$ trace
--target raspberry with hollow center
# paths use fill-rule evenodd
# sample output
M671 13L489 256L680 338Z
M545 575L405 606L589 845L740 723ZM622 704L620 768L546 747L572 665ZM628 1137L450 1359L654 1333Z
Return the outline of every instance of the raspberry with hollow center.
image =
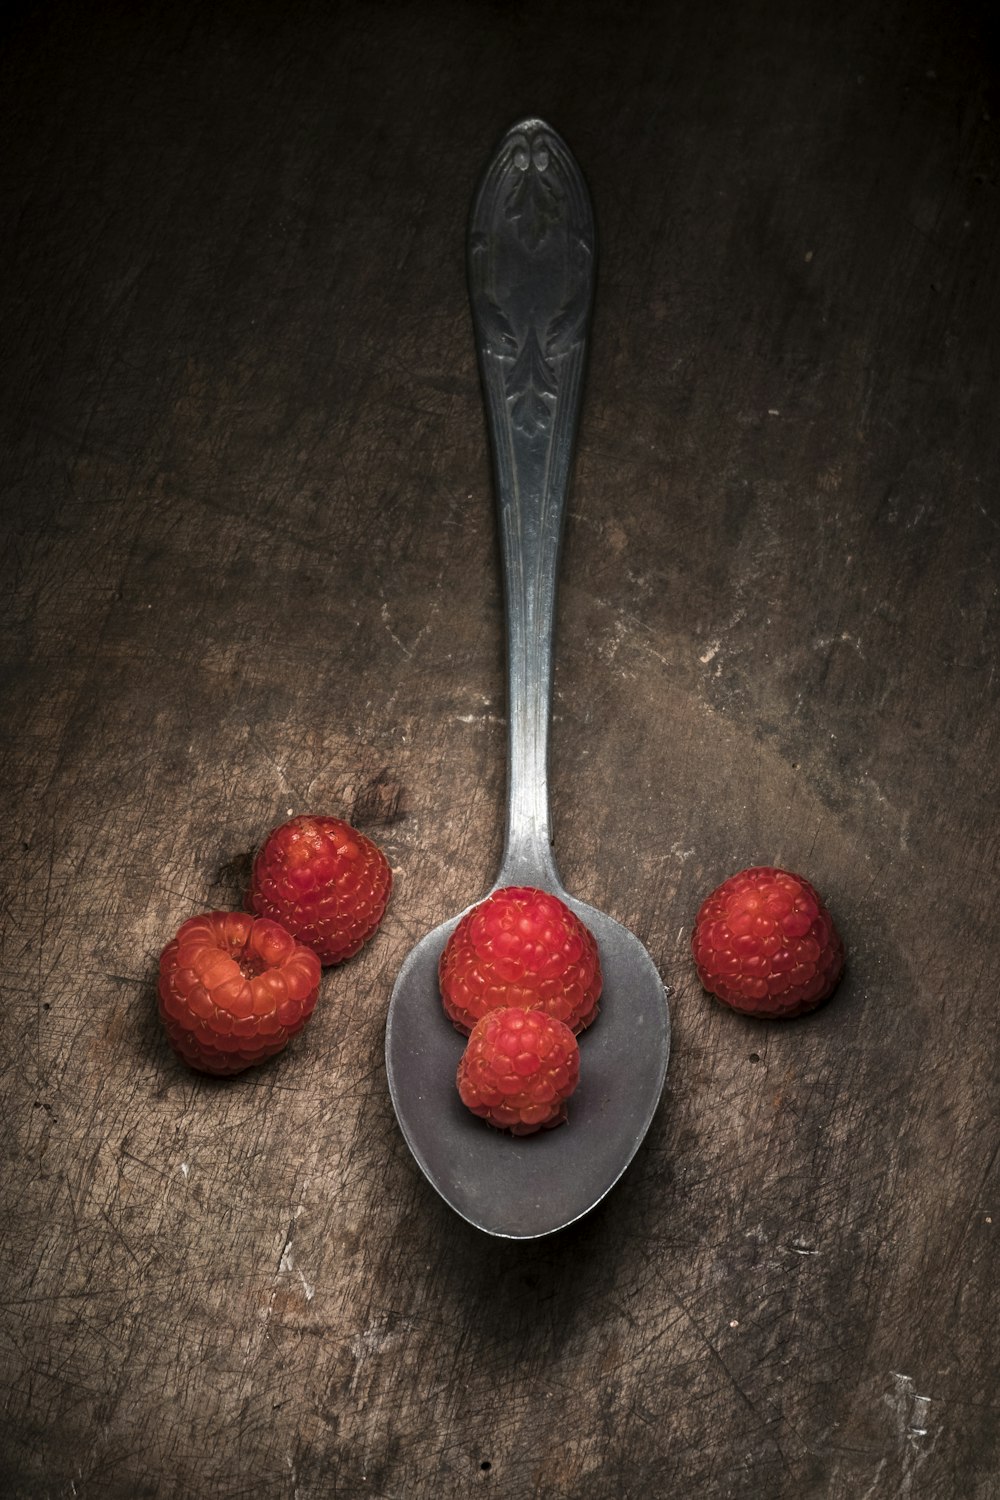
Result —
M566 1100L578 1086L579 1048L572 1031L561 1021L543 1011L512 1007L490 1010L474 1026L457 1072L457 1085L463 1104L494 1127L522 1137L561 1124L566 1118Z
M444 1009L458 1030L468 1035L482 1015L501 1006L541 1010L579 1032L596 1018L602 986L600 959L593 935L567 905L550 893L535 888L514 886L498 889L464 916L444 948L438 967Z
M158 1009L173 1049L194 1069L216 1075L236 1074L280 1052L309 1019L317 999L321 972L318 957L275 922L243 913L213 911L187 920L161 954L158 987Z
M792 1017L813 1009L831 994L844 968L844 947L831 918L815 888L801 876L773 867L751 867L729 878L707 897L698 911L692 938L692 949L703 988L734 1009L752 1015L776 1018Z
M326 816L300 815L270 831L253 864L248 904L254 912L277 921L316 953L323 965L338 964L356 953L378 928L391 893L392 875L388 861L376 844L341 819Z

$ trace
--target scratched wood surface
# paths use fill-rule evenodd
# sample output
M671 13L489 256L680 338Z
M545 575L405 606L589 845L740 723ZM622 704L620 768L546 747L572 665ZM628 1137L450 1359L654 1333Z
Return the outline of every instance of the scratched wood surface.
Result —
M587 1497L691 1497L981 1500L998 1494L997 702L998 90L988 9L953 3L743 4L182 4L23 7L7 20L2 60L4 628L2 1494L14 1497ZM393 977L414 939L488 887L498 862L504 774L502 620L488 467L464 281L464 223L476 175L502 129L534 110L565 134L590 179L603 251L592 355L563 571L552 770L556 850L568 887L636 930L673 989L674 1049L666 1094L644 1149L605 1206L560 1238L520 1246L479 1237L436 1199L407 1155L387 1100L382 1027ZM384 846L398 875L389 915L370 950L327 978L312 1027L275 1063L223 1085L186 1074L160 1039L152 995L158 949L189 914L240 902L250 851L273 822L308 808L347 815ZM723 1012L696 985L686 937L700 897L737 867L767 860L800 869L818 884L846 934L851 967L831 1005L800 1023L766 1026Z

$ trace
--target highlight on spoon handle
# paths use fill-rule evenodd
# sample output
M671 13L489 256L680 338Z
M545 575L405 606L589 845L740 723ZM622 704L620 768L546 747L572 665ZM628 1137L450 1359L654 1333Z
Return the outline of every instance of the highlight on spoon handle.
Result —
M580 412L584 363L594 285L595 237L592 208L583 176L563 140L543 120L528 117L508 129L483 175L473 201L468 238L468 273L471 305L494 469L506 604L508 711L508 799L506 841L498 884L529 882L562 889L551 848L547 772L557 578L568 484Z

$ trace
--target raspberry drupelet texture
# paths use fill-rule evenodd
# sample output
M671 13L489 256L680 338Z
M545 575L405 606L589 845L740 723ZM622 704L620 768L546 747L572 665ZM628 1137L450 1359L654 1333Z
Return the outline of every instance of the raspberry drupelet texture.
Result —
M235 1074L280 1052L307 1021L316 1003L321 973L318 957L275 922L243 913L214 911L187 920L161 954L158 989L159 1012L173 1049L195 1070L218 1075Z
M579 1050L575 1036L563 1022L541 1011L514 1007L491 1010L479 1020L473 1030L458 1069L457 1086L464 1105L495 1127L522 1137L560 1124L566 1119L566 1100L578 1086Z
M816 1007L832 993L844 966L844 947L829 914L813 886L801 876L773 867L751 867L729 878L706 898L697 915L691 945L703 988L731 1007L751 1015L778 1018L792 1017Z
M388 861L376 844L345 822L334 817L301 815L272 830L255 859L247 903L255 913L274 919L315 952L324 966L337 964L354 955L378 928L391 893L392 875Z
M438 968L444 1008L457 1029L467 1035L483 1015L500 1006L541 1010L578 1032L595 1020L602 987L600 959L593 935L574 913L554 895L531 887L505 887L496 891L465 915L446 945Z

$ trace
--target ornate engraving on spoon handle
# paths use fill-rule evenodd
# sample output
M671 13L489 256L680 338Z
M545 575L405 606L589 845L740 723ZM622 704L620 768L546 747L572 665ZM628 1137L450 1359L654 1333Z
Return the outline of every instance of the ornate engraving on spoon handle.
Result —
M568 482L579 416L586 345L594 283L595 236L591 203L581 172L564 142L545 122L531 117L513 126L502 139L481 180L473 202L468 239L468 269L471 305L494 465L506 602L508 702L508 807L506 841L499 884L528 880L562 889L551 850L547 773L556 587Z

